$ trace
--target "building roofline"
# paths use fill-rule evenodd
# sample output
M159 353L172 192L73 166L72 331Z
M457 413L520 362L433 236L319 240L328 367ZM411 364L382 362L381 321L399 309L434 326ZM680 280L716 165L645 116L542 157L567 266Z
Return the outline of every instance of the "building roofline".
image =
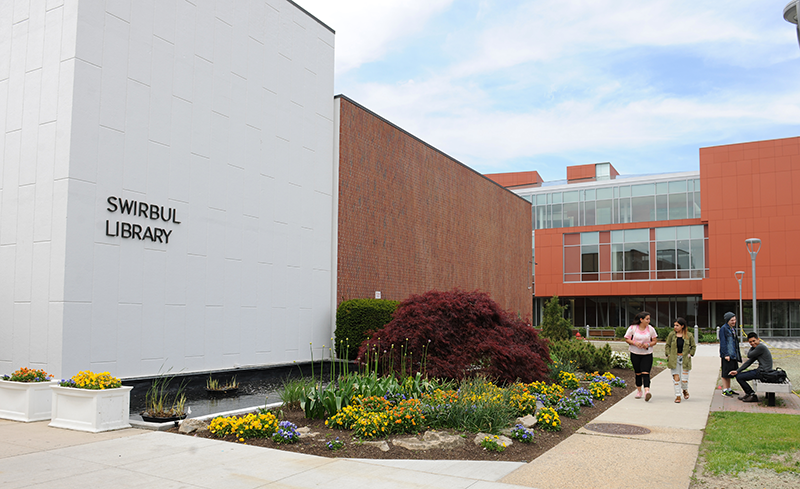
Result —
M315 16L298 4L292 0L287 0L287 2L291 4L307 15L312 19L331 32L331 33L335 34L335 30L323 22Z
M416 136L369 109L343 94L334 95L334 100L338 98L345 100L401 132L421 143L436 152L446 157L452 161L478 175L487 181L522 200L527 204L531 204L528 201L509 189L501 185L474 169L456 159Z
M563 190L575 190L589 188L595 188L653 182L684 177L684 178L695 177L699 178L699 171L694 171L667 173L627 176L621 175L614 179L598 181L577 182L569 183L565 180L549 182L544 182L541 187L534 187L523 189L514 189L518 192L524 192L526 195L531 194Z

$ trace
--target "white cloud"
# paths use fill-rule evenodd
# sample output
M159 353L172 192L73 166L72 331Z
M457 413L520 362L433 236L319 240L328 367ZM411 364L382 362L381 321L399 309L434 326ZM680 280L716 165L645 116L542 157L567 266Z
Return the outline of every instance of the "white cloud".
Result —
M340 75L364 64L381 59L388 52L403 38L411 36L421 30L432 16L447 9L454 0L300 0L299 4L310 13L335 30L336 74Z
M480 171L518 171L542 168L515 168L513 163L553 158L559 161L590 157L613 162L614 154L640 154L657 171L670 171L671 162L658 158L673 148L785 136L800 125L800 87L784 81L800 77L794 29L781 18L784 0L705 2L685 0L544 0L408 1L301 0L302 6L336 29L337 89L434 146ZM386 65L382 80L397 72L396 80L386 83L376 82L371 71L357 68L378 59ZM423 54L412 41L421 37L432 43ZM784 131L774 137L772 127ZM658 63L670 63L668 72ZM564 176L561 167L554 178Z

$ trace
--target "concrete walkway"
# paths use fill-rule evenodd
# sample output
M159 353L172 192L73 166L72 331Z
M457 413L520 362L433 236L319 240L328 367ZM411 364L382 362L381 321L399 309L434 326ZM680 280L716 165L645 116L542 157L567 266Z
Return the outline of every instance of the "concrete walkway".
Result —
M0 420L0 488L7 488L146 488L297 488L336 487L380 489L400 488L509 489L515 486L496 481L524 464L510 462L357 460L324 458L215 440L133 429L94 434L51 428L44 422L26 424Z
M389 488L441 488L510 489L517 487L562 488L613 487L618 488L642 486L688 488L716 384L719 363L716 346L700 345L689 381L691 399L675 405L671 380L668 370L653 378L653 399L647 403L630 395L595 419L592 423L621 423L650 428L651 434L632 436L606 435L582 429L531 463L457 461L370 460L330 459L207 439L131 429L98 434L93 434L50 428L43 422L26 424L0 420L0 488L54 487L63 488L147 487L170 488L295 488L336 487L380 489ZM648 470L634 476L633 466L645 465Z
M654 397L648 402L634 397L634 392L596 418L592 423L613 423L633 425L650 429L652 433L644 435L612 435L595 432L583 428L543 455L506 476L501 481L540 489L557 488L633 488L650 487L686 489L689 485L698 454L712 399L718 379L719 359L717 345L699 345L689 380L690 399L676 404L670 370L664 370L652 379L651 391Z

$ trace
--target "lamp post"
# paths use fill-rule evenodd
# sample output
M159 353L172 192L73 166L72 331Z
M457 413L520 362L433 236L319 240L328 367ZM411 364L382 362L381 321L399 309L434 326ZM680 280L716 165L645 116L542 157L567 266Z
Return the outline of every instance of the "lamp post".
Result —
M741 325L743 321L743 317L742 294L742 282L745 271L738 271L734 273L738 282L739 288L739 311L738 320L740 327L740 331L742 330ZM744 341L743 337L741 341Z
M753 331L757 333L758 332L757 325L757 311L756 288L756 258L761 246L761 240L758 238L750 238L745 240L748 251L750 253L752 264L752 294L753 316Z
M791 0L784 8L783 15L785 20L796 25L796 28L798 37L798 41L800 44L800 24L798 21L798 14L800 10L800 0Z

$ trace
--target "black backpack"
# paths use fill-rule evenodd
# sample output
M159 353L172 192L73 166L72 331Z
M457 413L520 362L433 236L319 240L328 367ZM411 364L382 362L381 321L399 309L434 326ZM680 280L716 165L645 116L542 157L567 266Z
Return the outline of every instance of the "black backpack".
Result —
M762 371L760 381L767 383L783 383L787 381L787 375L785 371L781 368L777 368L772 370Z

